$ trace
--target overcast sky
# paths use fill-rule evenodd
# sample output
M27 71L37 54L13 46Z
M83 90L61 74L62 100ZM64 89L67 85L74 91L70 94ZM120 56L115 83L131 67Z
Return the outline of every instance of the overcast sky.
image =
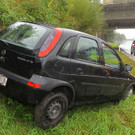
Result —
M135 29L117 29L116 32L120 33L125 35L127 39L135 39Z

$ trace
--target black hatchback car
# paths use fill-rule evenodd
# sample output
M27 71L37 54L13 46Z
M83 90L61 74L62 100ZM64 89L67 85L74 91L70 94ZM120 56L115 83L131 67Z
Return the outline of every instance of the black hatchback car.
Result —
M25 22L15 22L0 32L0 84L5 87L0 88L9 96L15 98L20 101L36 105L35 110L35 120L38 125L44 129L56 126L60 122L64 116L69 107L75 104L83 103L87 103L113 101L119 100L126 97L130 97L133 93L135 84L134 77L128 72L133 68L129 65L123 65L122 61L116 52L104 41L98 38L88 34L76 31L63 28L58 28L46 25L41 25L33 23Z

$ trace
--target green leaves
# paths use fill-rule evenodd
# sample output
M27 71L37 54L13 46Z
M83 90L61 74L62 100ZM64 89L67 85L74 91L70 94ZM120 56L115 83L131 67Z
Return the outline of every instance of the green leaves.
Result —
M74 17L75 19L76 24L75 28L81 31L87 32L90 33L94 33L99 31L104 25L104 21L103 16L102 7L98 1L94 2L96 1L90 0L70 0L70 4L72 5L70 11L70 15Z
M100 30L104 24L103 17L102 7L98 1L88 0L35 0L7 0L1 0L0 5L0 25L5 26L14 22L15 21L19 20L26 21L31 21L41 23L45 22L46 23L62 27L64 27L78 30L94 34Z

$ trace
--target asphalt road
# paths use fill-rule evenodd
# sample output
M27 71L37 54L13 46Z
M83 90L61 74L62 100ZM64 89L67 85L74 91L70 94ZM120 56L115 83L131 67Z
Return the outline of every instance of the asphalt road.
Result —
M131 47L133 40L126 40L126 41L122 43L119 47L120 51L121 50L129 57L133 60L135 61L135 56L133 55L131 55Z

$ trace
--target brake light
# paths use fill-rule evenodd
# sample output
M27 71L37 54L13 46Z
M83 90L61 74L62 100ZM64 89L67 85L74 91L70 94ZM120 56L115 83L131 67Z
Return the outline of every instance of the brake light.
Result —
M41 86L42 85L31 82L26 83L29 84L27 85L35 88L40 88Z
M44 43L39 52L38 57L42 57L45 56L52 50L59 40L62 34L62 30L57 28L53 29L56 30L50 34Z

